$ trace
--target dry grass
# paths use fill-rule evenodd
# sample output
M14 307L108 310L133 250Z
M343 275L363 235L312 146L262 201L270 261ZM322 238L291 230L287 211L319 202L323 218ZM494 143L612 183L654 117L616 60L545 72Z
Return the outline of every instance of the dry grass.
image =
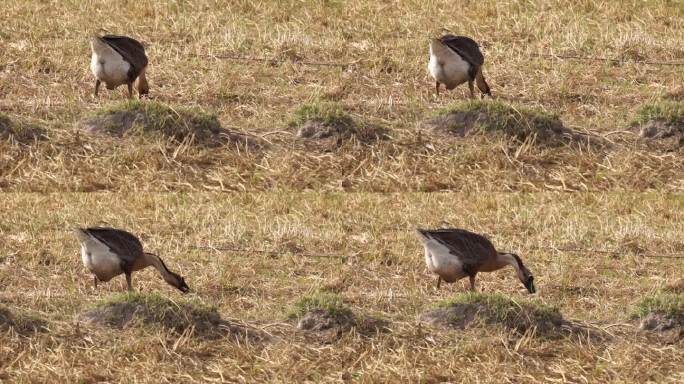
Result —
M162 5L149 1L106 3L61 2L47 7L38 1L8 1L4 6L0 67L0 110L11 118L45 126L49 140L26 146L0 142L0 188L16 191L260 190L264 189L381 191L490 190L682 190L682 151L658 151L641 144L629 127L639 107L677 90L684 76L680 66L643 65L637 61L684 61L684 7L673 1L625 1L618 8L599 1L585 0L570 5L560 1L480 1L453 13L449 2L355 2L315 1L261 2L233 1L227 4L200 0ZM99 101L92 97L93 80L89 70L88 35L102 30L125 33L145 41L150 59L149 77L154 99L167 105L188 107L217 116L223 127L262 137L272 144L267 150L233 147L207 150L158 138L93 138L80 135L75 123L96 110L121 102L126 91L103 92ZM415 127L418 123L468 94L465 86L436 98L425 68L428 37L447 30L472 36L482 43L487 60L485 72L499 101L557 115L570 129L604 137L615 144L610 148L562 148L549 150L500 138L445 139ZM387 140L345 142L335 147L298 142L288 124L300 107L320 100L338 103L355 121L387 127ZM617 58L625 62L559 60L534 54L568 54ZM264 58L268 61L222 59L218 57ZM35 23L32 15L40 15L41 23ZM346 65L311 65L322 62Z
M681 381L684 350L680 345L657 344L639 333L630 313L641 300L677 283L684 272L683 260L648 256L684 252L684 199L679 194L613 193L466 194L321 194L317 193L185 194L5 194L1 202L0 299L12 312L33 311L48 322L49 331L26 337L5 333L0 334L0 372L7 381L122 381L134 376L141 381L338 381L348 377L356 381L435 381L457 374L459 380L534 382L554 380L601 382ZM559 308L565 318L580 322L606 337L573 335L552 340L495 328L473 328L463 331L435 330L421 326L417 316L467 287L461 282L434 290L435 277L425 270L421 246L413 233L414 226L462 226L489 235L499 249L518 252L537 279L536 303ZM173 302L196 301L216 308L222 318L270 335L262 341L206 340L156 328L88 329L74 322L75 315L126 288L121 276L93 291L92 281L81 265L77 242L68 229L73 225L108 224L139 233L146 249L161 255L169 267L185 276L193 291L189 297L174 291L152 270L140 272L134 282L141 292L157 292ZM387 320L387 332L369 335L352 331L325 343L296 331L288 316L292 308L314 292L334 292L352 312ZM500 293L520 303L529 298L511 268L479 277L479 286L486 293ZM567 253L535 249L539 246L621 250L617 256L593 252ZM241 248L247 251L223 252L192 248L197 244ZM248 250L275 250L275 255Z
M392 2L293 1L72 1L52 2L10 0L2 2L0 41L0 293L5 323L0 328L0 381L17 382L441 382L683 382L683 345L658 343L638 332L630 311L643 299L681 282L684 266L680 258L650 257L684 252L684 164L684 152L645 146L631 127L642 106L680 100L683 66L639 63L684 61L684 4L666 0L609 2L544 0L470 1L456 12L453 2L404 0ZM449 225L489 234L499 248L518 252L535 275L539 301L592 331L551 340L504 329L435 330L422 326L416 316L465 288L460 283L434 291L434 276L427 274L413 227ZM161 327L91 328L74 320L81 311L124 290L121 277L95 290L83 269L70 226L102 224L125 228L140 235L146 248L163 256L170 269L181 271L194 291L189 298L181 296L150 270L136 274L136 287L144 293L156 292L175 304L189 299L217 310L223 320L266 337L205 339ZM560 117L566 127L610 145L545 147L503 136L450 137L420 128L420 123L446 108L458 108L468 92L465 86L437 97L426 71L428 38L446 31L469 35L481 42L487 60L484 71L499 105ZM137 37L147 45L152 103L215 118L222 127L263 145L201 146L165 135L96 136L83 134L78 123L82 118L123 105L125 90L103 91L99 100L92 97L88 35L104 31ZM386 321L386 332L364 332L358 326L325 341L295 329L287 314L313 292L332 292L354 313ZM305 105L329 104L362 127L383 127L384 140L341 140L334 144L299 139L290 125ZM519 301L527 297L510 269L479 277L479 287ZM562 60L541 56L552 54L608 57L622 62ZM619 250L620 254L553 252L554 247ZM244 249L239 252L221 252L193 247L206 244ZM33 319L42 321L39 332L28 331Z

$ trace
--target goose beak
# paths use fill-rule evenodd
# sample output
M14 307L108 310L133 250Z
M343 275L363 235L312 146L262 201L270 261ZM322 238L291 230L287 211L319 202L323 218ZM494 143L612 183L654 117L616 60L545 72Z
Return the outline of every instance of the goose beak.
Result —
M528 280L524 284L530 294L532 294L536 293L536 290L533 281L534 279L531 275Z
M190 292L190 290L189 286L185 283L184 279L181 279L180 286L178 286L178 288L181 292L186 293Z

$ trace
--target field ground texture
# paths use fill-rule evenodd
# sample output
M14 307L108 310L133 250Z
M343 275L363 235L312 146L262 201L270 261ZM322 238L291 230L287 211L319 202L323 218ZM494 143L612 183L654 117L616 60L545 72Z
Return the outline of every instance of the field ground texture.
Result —
M374 2L306 1L259 2L247 1L8 1L1 3L0 22L0 114L20 127L40 127L42 140L20 141L0 135L0 360L0 382L516 382L684 382L682 341L669 344L640 331L632 315L641 299L667 292L682 295L684 236L684 152L678 148L666 150L640 139L632 124L641 105L683 99L684 66L648 64L684 62L684 4L678 1L378 1ZM425 269L422 249L412 230L416 227L458 226L488 235L499 249L517 252L536 276L536 301L555 308L586 331L552 338L491 326L457 330L431 329L416 317L467 288L465 282L434 288L436 278ZM180 305L189 300L214 308L223 318L265 337L208 339L151 325L119 329L87 326L77 319L82 312L124 290L122 276L93 290L92 279L82 267L73 226L108 225L138 233L146 249L161 255L171 269L184 275L193 292L185 296L165 284L152 269L133 274L133 286L144 294L157 293ZM148 76L154 101L178 110L186 108L215 115L222 126L266 143L263 147L206 146L135 134L117 138L84 134L79 122L85 117L120 105L126 97L123 88L93 97L88 36L104 32L129 35L144 41L150 60ZM420 122L467 97L467 85L437 96L426 72L428 38L447 32L468 35L481 42L486 59L484 73L498 102L558 115L567 127L604 141L610 145L546 147L493 134L457 138L420 128ZM345 332L332 339L300 330L288 316L301 298L322 293L335 295L356 314L386 320L382 333ZM388 136L381 141L299 139L290 123L303 104L336 103L357 122L383 128ZM530 299L511 269L478 276L479 288L486 293L499 292L519 302ZM2 325L7 310L41 329L37 332ZM572 55L611 58L620 62L557 59L543 55Z
M652 257L684 251L682 239L683 197L640 193L562 194L373 194L265 193L243 194L97 194L8 194L2 202L4 242L0 251L0 296L6 305L48 320L49 332L24 337L7 333L2 336L3 378L24 381L124 380L135 376L140 381L268 381L338 381L343 380L437 382L441 380L536 382L548 381L591 382L681 382L684 351L680 345L657 344L638 332L629 315L639 300L678 283L684 272L682 260ZM538 301L558 307L566 318L603 328L602 337L576 336L551 339L518 336L505 329L433 330L418 323L416 316L467 287L460 282L435 291L435 278L425 270L422 249L411 229L418 224L463 226L489 235L500 248L520 253L537 278ZM132 328L125 331L83 328L73 318L92 304L125 289L122 276L93 290L91 277L82 269L77 243L68 226L81 221L123 227L141 235L146 248L163 256L169 267L182 273L193 290L189 297L215 307L223 316L269 332L273 337L263 342L243 343L180 337L165 330ZM297 332L286 316L298 298L320 291L337 293L353 311L389 320L388 332L369 336L350 333L331 343ZM479 287L485 292L501 292L519 301L529 297L511 269L479 276ZM134 274L134 286L144 293L158 292L174 301L188 299L164 283L152 270ZM563 253L536 246L619 250L615 256L593 252ZM231 252L192 248L199 245L247 250ZM253 250L277 251L274 256ZM51 213L37 215L32 207Z
M682 151L650 151L629 127L639 107L666 97L681 97L682 65L651 65L638 62L684 62L684 6L678 1L626 1L618 3L595 1L486 1L453 3L433 1L367 2L309 1L263 2L178 1L165 4L144 0L133 2L61 2L11 1L3 3L0 73L0 111L19 122L43 126L49 139L26 146L0 143L0 187L11 191L176 190L253 190L257 189L382 191L491 190L682 190ZM150 62L148 73L153 98L174 107L192 107L216 115L223 126L263 138L273 145L264 150L208 149L131 136L124 140L86 136L77 127L80 118L125 99L124 87L94 99L90 67L89 35L106 32L131 35L146 43ZM426 70L428 38L448 31L470 35L482 44L486 59L484 72L498 100L559 115L568 127L611 141L611 149L541 148L492 137L450 138L415 128L419 122L467 95L467 85L437 97ZM294 112L303 104L320 100L337 102L357 120L386 127L390 138L369 145L348 140L333 148L297 139L288 125ZM539 55L603 56L625 62L560 60ZM232 57L276 60L263 62ZM340 63L345 65L313 65L309 63Z

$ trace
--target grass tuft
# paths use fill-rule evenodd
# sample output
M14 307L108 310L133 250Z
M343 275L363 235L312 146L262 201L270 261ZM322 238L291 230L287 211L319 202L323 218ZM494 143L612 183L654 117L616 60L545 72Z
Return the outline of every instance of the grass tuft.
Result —
M437 308L423 313L420 318L430 324L449 328L464 329L475 326L488 325L502 326L522 334L534 328L539 334L552 335L557 335L563 323L563 317L557 308L548 306L532 300L520 300L516 301L506 296L499 294L464 293L437 304Z
M45 139L45 131L37 125L14 121L4 114L0 112L0 140L7 140L23 144L28 144L35 141Z
M136 305L140 305L153 310L157 310L161 312L167 312L178 313L182 310L189 310L196 314L209 315L216 312L216 308L212 306L208 306L195 300L184 300L177 303L169 299L158 293L145 294L137 292L124 292L107 297L99 301L95 304L95 308L103 308L121 304Z
M481 313L486 315L488 321L505 322L511 319L517 319L523 317L531 317L538 320L548 320L557 319L560 315L558 308L546 305L535 300L514 300L508 296L499 293L487 294L472 292L467 292L452 297L437 304L437 308L447 308L460 305L477 306L487 309Z
M225 133L215 115L206 113L196 108L174 107L155 101L144 101L133 100L123 103L104 107L91 116L81 121L81 125L89 131L96 133L104 133L116 136L127 134L160 135L181 142L191 138L197 143L212 146L222 144L225 140Z
M564 135L570 137L569 133L558 116L536 109L526 107L510 105L500 101L469 100L439 110L435 113L436 118L431 120L431 124L439 128L464 135L473 129L487 133L498 133L513 137L521 141L535 137L547 142L558 141L559 137Z
M668 316L684 316L684 294L664 293L660 293L653 296L645 297L638 303L637 303L632 311L632 318L641 319L646 317L650 314L660 314Z
M26 335L46 330L46 321L36 315L22 312L15 312L0 304L0 331L5 331L9 329L14 329L17 333Z
M634 126L640 126L653 121L661 121L672 124L679 123L684 125L684 101L664 100L660 100L654 103L642 106L637 110L635 118L632 124Z
M321 101L317 101L305 104L300 107L294 112L290 121L289 125L295 127L300 127L310 121L321 123L327 125L353 125L353 121L350 115L346 113L341 105L335 102Z
M333 317L349 314L351 311L343 302L342 298L337 294L325 292L317 292L303 297L296 301L288 313L288 318L295 319L300 318L309 313L315 311L322 311L327 315Z
M93 308L82 313L79 317L84 320L95 324L119 328L142 325L147 326L159 326L181 333L190 328L194 329L198 335L215 335L218 327L222 322L216 308L191 300L172 301L156 293L144 294L133 292L115 295L104 299L97 303Z

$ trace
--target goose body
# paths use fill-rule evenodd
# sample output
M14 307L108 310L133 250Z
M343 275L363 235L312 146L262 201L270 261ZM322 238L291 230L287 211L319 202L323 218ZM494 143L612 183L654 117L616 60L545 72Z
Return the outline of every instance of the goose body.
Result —
M431 230L417 229L417 233L424 247L426 264L429 270L438 275L437 287L439 288L441 280L451 283L468 276L470 280L471 290L475 290L475 276L480 272L489 272L497 270L509 265L514 267L520 280L530 293L535 293L535 288L533 282L533 276L523 264L521 259L515 254L498 252L490 241L484 236L462 229L443 229Z
M445 35L440 38L435 38L430 41L430 57L428 65L428 70L430 74L435 80L437 95L439 91L440 84L444 84L447 90L450 90L461 84L468 82L471 96L474 97L474 83L475 81L483 96L487 95L491 96L490 88L484 79L482 72L482 67L484 63L484 57L481 52L477 43L473 40L464 36Z
M145 74L148 61L144 48L141 43L134 39L124 36L107 35L100 37L92 37L91 42L91 70L96 79L95 96L97 96L100 84L104 82L107 88L111 90L123 84L128 85L129 98L132 97L132 89L134 82L140 95L148 94L149 88Z
M159 257L153 254L144 252L142 245L136 236L128 232L113 228L96 227L83 229L78 227L75 231L80 244L82 261L87 270L94 275L95 287L98 281L106 282L121 274L125 274L128 290L132 290L131 276L133 272L152 266L156 268L166 282L184 292L188 292L189 288L182 277L175 273L170 271Z

